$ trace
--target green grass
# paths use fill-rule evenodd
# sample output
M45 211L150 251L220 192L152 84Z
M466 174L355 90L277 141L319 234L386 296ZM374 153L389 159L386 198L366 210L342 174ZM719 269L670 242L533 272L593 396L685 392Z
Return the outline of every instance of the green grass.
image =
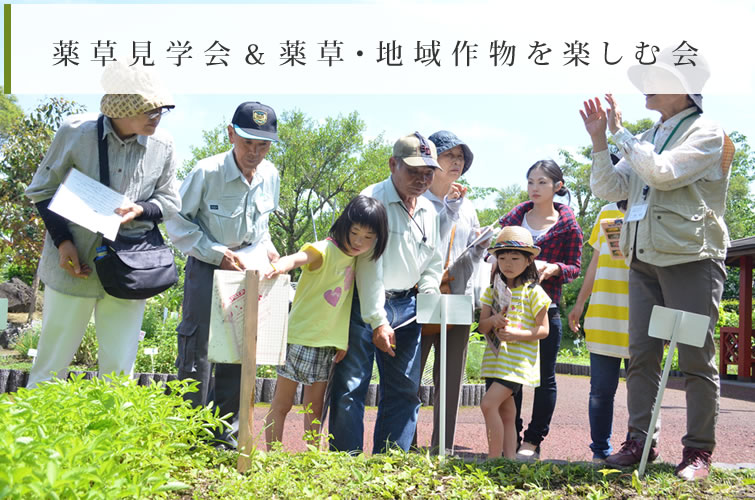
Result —
M187 384L170 383L171 395L165 395L163 386L140 387L122 377L111 383L100 380L84 380L80 377L69 383L55 381L32 391L25 390L0 396L0 498L335 498L553 498L739 498L755 496L755 470L734 471L714 470L707 481L689 484L674 477L672 464L650 464L646 478L641 481L629 471L621 471L580 463L556 465L549 463L524 464L503 459L476 462L452 458L442 460L424 453L393 452L371 457L319 451L311 447L306 453L290 454L279 448L269 453L255 450L251 453L251 468L245 475L236 472L237 453L214 449L201 440L210 426L220 423L208 409L194 410L180 397Z
M715 470L708 481L690 484L674 478L672 465L650 465L646 479L641 481L630 472L601 468L579 463L558 465L548 463L524 464L503 459L477 462L466 462L457 458L444 460L424 454L396 452L371 457L312 451L292 455L282 451L252 453L252 468L244 476L235 472L235 454L218 455L210 466L180 481L190 485L193 498L325 498L340 499L363 498L547 498L625 498L629 497L672 498L740 498L755 494L755 473L751 471L732 472Z

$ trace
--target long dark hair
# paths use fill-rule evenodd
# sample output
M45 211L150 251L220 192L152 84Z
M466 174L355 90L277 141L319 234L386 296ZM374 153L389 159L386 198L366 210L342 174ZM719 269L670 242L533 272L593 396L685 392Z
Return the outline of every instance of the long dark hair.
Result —
M388 222L386 209L380 201L374 198L358 195L350 201L330 228L329 236L336 241L340 248L347 248L351 228L354 223L368 228L375 232L376 239L372 256L372 260L377 260L382 254L387 246L388 232Z
M562 182L562 186L555 194L559 196L567 196L570 204L571 200L571 196L569 191L565 184L562 170L555 161L549 159L547 160L542 160L538 161L529 168L526 175L528 179L530 174L535 169L539 168L544 172L547 177L551 179L554 185L558 182Z
M533 257L531 262L517 278L521 283L523 285L530 283L537 283L539 279L539 274L532 253L526 251L513 249L504 249L506 250L501 250L494 253L496 259L495 268L495 273L499 275L503 282L508 285L506 278L501 271L497 261L499 255L507 253L519 253L528 259Z

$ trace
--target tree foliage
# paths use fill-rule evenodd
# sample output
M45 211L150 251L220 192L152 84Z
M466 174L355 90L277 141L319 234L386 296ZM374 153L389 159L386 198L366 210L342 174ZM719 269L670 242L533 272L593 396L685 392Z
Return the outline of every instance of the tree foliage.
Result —
M304 242L315 240L315 227L317 233L316 238L322 239L335 218L346 204L365 187L387 177L390 149L381 136L365 143L363 136L365 125L356 112L334 118L330 117L318 124L299 110L283 112L278 131L280 141L274 144L268 156L279 170L281 177L280 209L272 217L271 235L278 250L287 254L296 252Z
M733 131L729 135L736 148L734 159L731 168L731 174L728 191L725 219L732 240L752 236L755 232L755 200L750 190L750 185L755 179L755 154L750 147L745 136L739 132Z
M3 87L0 85L0 139L4 139L8 130L14 122L22 118L24 114L22 110L17 103L17 98L11 94L7 95L3 93Z
M39 258L44 239L45 228L33 205L23 194L51 143L55 133L65 116L81 112L85 109L77 103L61 98L53 97L41 102L34 111L11 122L6 130L5 138L0 150L0 177L2 181L0 185L0 248L7 257L11 258L16 266L23 267L33 275Z

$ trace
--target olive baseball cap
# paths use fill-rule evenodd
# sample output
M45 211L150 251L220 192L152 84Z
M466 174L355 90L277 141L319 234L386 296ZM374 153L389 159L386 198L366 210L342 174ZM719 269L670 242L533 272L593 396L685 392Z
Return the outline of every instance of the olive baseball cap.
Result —
M393 148L393 157L401 160L409 166L418 167L426 166L441 169L440 165L437 162L437 152L435 144L424 137L418 132L404 136L397 140Z

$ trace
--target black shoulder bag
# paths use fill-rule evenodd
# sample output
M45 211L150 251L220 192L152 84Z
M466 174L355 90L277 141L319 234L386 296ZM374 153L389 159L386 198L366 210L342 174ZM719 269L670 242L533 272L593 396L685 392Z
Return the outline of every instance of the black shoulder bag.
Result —
M95 264L99 278L106 292L115 297L125 299L144 299L154 296L171 287L179 280L172 250L165 244L156 221L153 228L140 237L129 237L118 234L114 242L103 238L103 246L98 248ZM100 173L100 182L109 187L109 167L106 139L103 135L103 114L97 119L98 146Z

